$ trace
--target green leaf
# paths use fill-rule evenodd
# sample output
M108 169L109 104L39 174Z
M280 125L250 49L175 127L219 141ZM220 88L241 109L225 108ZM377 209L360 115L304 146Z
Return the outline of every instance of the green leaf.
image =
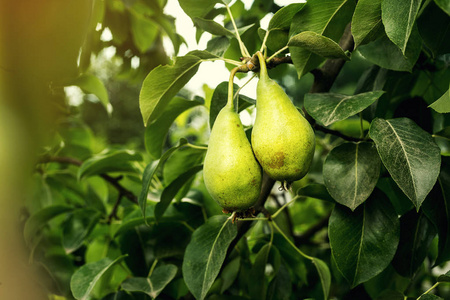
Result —
M150 277L146 278L140 277L134 277L126 279L122 284L122 288L127 291L132 292L141 292L146 294L154 300L162 291L172 280L176 276L178 268L172 264L168 264L155 268Z
M449 168L450 160L448 157L443 157L442 163L439 176L437 183L424 202L422 208L427 217L433 222L438 232L439 241L438 246L438 257L436 258L435 265L438 265L446 261L450 260L450 166Z
M317 258L313 258L312 261L318 272L321 282L323 292L325 300L328 299L330 289L331 285L331 274L329 269L325 262Z
M161 115L168 104L181 88L195 75L202 60L201 58L193 55L187 55L182 57L178 57L174 65L170 66L159 66L152 70L145 79L142 86L139 97L140 108L145 127L146 126L151 123Z
M229 38L222 36L218 36L220 37L214 37L208 41L206 50L215 55L222 56L224 55L230 44L230 42Z
M339 41L345 28L351 19L355 5L355 1L351 0L329 0L325 6L321 0L309 0L297 14L293 18L291 25L289 34L291 37L304 31L311 31L323 36L329 37L335 42ZM290 51L293 62L299 76L300 77L319 65L324 59L301 47L291 47Z
M224 27L216 22L212 20L204 19L196 17L193 19L195 26L214 35L221 36L223 36L234 37L234 33Z
M381 166L381 162L377 152L372 143L344 143L334 148L328 155L323 166L323 174L325 186L333 198L339 203L348 207L353 211L369 197L376 185L379 175Z
M94 94L98 98L109 114L111 114L113 109L109 101L108 93L105 86L101 80L97 76L87 74L83 74L74 80L69 82L67 85L74 85L79 87L84 93L89 94Z
M444 299L440 297L433 294L425 294L421 296L417 299L420 300L444 300Z
M406 55L407 44L411 34L415 20L421 4L422 0L407 0L403 1L391 0L383 0L381 5L382 15L382 19L385 29L385 31L390 40L399 47L404 55Z
M183 262L182 271L186 284L191 292L197 300L203 300L206 296L210 288L218 274L225 258L228 247L232 241L236 237L237 231L236 226L229 221L226 216L214 216L207 220L207 222L195 230L193 234L190 242L186 249Z
M69 206L61 205L56 205L52 206L49 206L42 209L33 214L26 222L24 228L24 238L26 242L30 245L32 241L36 236L39 231L52 219L64 213L71 212L74 208Z
M304 102L305 108L308 112L315 120L324 125L327 126L337 121L343 120L360 112L369 106L385 93L383 91L373 91L351 96L329 93L322 93L306 94Z
M449 89L437 100L430 105L429 106L429 107L434 109L436 112L441 113L449 113L450 111L450 89Z
M266 41L266 45L269 49L273 51L277 51L287 45L289 38L289 30L271 29L270 32L269 36L268 36ZM258 34L261 40L263 40L265 36L266 32L266 31L260 28L258 30Z
M380 294L376 299L377 300L404 300L405 298L405 297L401 292L392 290L386 290Z
M317 55L321 56L325 58L337 59L338 58L346 60L350 60L350 59L336 42L329 38L319 34L312 31L304 31L291 37L288 43L288 47L301 47Z
M397 71L404 71L411 72L420 54L422 47L422 41L418 30L415 26L408 41L405 56L402 52L394 43L390 41L386 35L384 35L380 38L366 45L360 46L358 49L362 56L371 62L384 68Z
M131 28L132 35L133 41L140 53L146 53L154 43L159 33L160 29L158 24L142 14L139 13L134 10L130 10Z
M290 25L295 14L302 9L305 4L306 3L294 3L283 7L276 12L273 16L269 22L268 29L270 31L275 30L273 29L288 30L290 26Z
M440 282L450 282L450 270L448 271L444 274L439 276L437 281Z
M377 118L372 121L369 132L376 145L382 161L394 180L397 184L413 203L418 210L427 195L433 187L439 174L439 169L441 161L440 150L430 135L418 126L411 120L407 118L402 118L387 120Z
M421 14L417 21L417 25L421 36L424 42L427 47L432 53L432 57L435 58L443 54L450 52L450 17L434 3L429 3ZM450 10L450 3L448 0L449 6L449 12ZM436 28L440 28L440 30L436 30Z
M240 267L240 256L238 256L235 258L224 267L221 273L222 285L221 290L221 294L222 294L231 287L233 283L236 279L238 275Z
M297 191L297 195L302 196L310 197L313 198L326 201L328 202L335 203L335 201L332 197L328 192L325 186L326 185L318 184L310 184L306 186L301 188Z
M436 234L436 230L431 222L422 212L417 213L413 210L404 215L400 219L400 239L399 246L392 262L392 264L396 271L402 276L411 278L422 264L428 252L430 245Z
M136 167L134 166L134 162L142 160L142 156L134 151L130 150L105 150L99 154L92 157L84 162L81 166L78 171L78 179L89 176L97 175L110 172L131 172L133 173L137 171Z
M90 263L84 265L73 274L71 278L70 285L71 290L74 297L79 300L87 300L90 293L103 274L115 264L122 260L126 255L122 255L115 259L114 261L109 258L105 258L96 262Z
M354 14L352 18L352 34L354 38L355 44L355 48L374 40L380 36L383 32L383 27L381 15L381 4L382 0L359 0L356 6Z
M156 171L170 156L173 152L187 144L187 139L180 139L178 144L166 151L161 157L161 158L148 164L145 169L143 175L141 192L139 196L138 201L144 219L147 223L146 217L146 213L147 199L149 189L154 175Z
M444 11L450 16L450 2L447 0L434 0L435 3Z
M63 230L62 243L66 253L67 254L71 253L79 248L83 244L86 237L90 234L93 229L97 224L101 216L101 213L97 211L92 209L87 208L85 209L80 209L76 210L69 215L68 219L64 222L62 230Z
M198 165L202 163L206 150L188 147L184 147L171 154L164 165L163 172L164 184L167 185L173 181L179 176L191 168Z
M180 114L189 109L202 104L201 102L197 101L192 101L179 97L174 97L170 102L165 109L161 116L152 123L147 126L145 133L145 144L147 151L153 159L157 159L161 156L163 145L170 127L174 121Z
M111 294L109 294L101 299L102 300L135 300L135 298L131 295L124 291L119 291L119 292Z
M344 206L336 205L331 215L329 223L329 235L332 254L339 270L351 285L353 287L370 279L377 275L387 267L394 256L399 240L399 221L396 212L384 194L376 190L367 201L353 212Z
M266 279L265 274L266 266L268 262L269 255L271 248L271 244L265 244L260 250L257 255L254 263L250 272L250 276L251 280L249 282L249 294L252 299L258 299L265 300L266 295L267 293L268 283Z
M220 2L222 1L216 0L178 0L179 3L181 7L188 16L192 18L198 17L202 18L204 17L214 8L215 4Z
M227 102L228 90L228 82L223 82L218 85L214 91L211 102L210 109L210 128L212 128L215 120L217 116L221 109L225 106ZM251 105L256 104L255 100L243 95L239 95L239 97L234 99L234 103L235 107L239 104L238 111L239 112ZM240 87L236 84L234 84L234 94Z
M193 167L184 173L179 176L168 185L162 192L160 202L157 203L155 209L155 218L158 222L178 192L184 185L188 181L196 174L203 169L203 165Z

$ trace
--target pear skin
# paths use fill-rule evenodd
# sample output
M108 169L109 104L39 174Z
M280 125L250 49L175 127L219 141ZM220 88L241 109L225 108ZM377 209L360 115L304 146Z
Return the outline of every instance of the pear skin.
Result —
M284 182L292 182L303 178L307 173L309 169L314 155L315 143L315 137L314 132L309 123L302 115L293 104L290 99L281 87L276 82L269 78L263 61L265 67L261 67L260 78L257 85L256 118L251 137L253 150L256 157L263 169L272 179Z
M238 115L233 108L228 105L221 110L216 119L211 132L208 148L204 162L204 166L203 171L205 184L208 191L215 200L221 207L230 212L235 211L243 211L254 205L258 198L260 193L262 177L262 171L254 155L250 144L244 131L242 124Z

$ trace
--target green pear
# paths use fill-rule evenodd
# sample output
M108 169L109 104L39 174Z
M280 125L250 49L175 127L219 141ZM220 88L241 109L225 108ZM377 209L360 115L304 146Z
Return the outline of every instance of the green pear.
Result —
M242 124L230 101L219 113L214 123L211 133L208 148L204 162L204 180L207 190L215 200L224 210L229 212L238 211L243 211L254 205L257 200L260 193L262 177L262 171L254 155L250 144L244 131Z
M265 61L261 53L257 53L260 61L260 72L257 87L256 116L251 138L253 151L256 157L263 169L272 179L289 183L303 178L307 173L309 169L313 158L315 146L315 137L314 132L309 123L296 108L282 88L268 76Z

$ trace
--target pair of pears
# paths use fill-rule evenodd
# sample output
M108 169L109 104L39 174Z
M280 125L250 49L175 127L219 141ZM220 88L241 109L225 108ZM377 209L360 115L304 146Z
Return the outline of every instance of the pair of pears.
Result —
M296 108L281 87L274 81L269 78L264 59L260 55L260 72L257 87L256 117L251 137L252 145L250 145L239 117L235 110L231 101L221 110L216 119L211 132L209 144L204 163L204 179L207 190L224 211L235 212L245 211L256 203L261 190L262 174L261 168L273 179L283 183L296 181L305 176L309 169L314 154L315 142L314 133L309 123Z

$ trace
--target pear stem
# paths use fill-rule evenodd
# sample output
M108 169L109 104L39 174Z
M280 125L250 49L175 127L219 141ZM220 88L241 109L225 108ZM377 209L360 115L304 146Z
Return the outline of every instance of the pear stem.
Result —
M227 106L231 108L232 109L234 109L233 97L234 87L233 83L235 74L239 69L239 67L236 67L231 70L230 75L228 89L228 91Z
M267 69L266 64L265 58L264 57L262 53L263 52L258 51L256 54L259 60L260 70L260 79L267 79L268 77Z

